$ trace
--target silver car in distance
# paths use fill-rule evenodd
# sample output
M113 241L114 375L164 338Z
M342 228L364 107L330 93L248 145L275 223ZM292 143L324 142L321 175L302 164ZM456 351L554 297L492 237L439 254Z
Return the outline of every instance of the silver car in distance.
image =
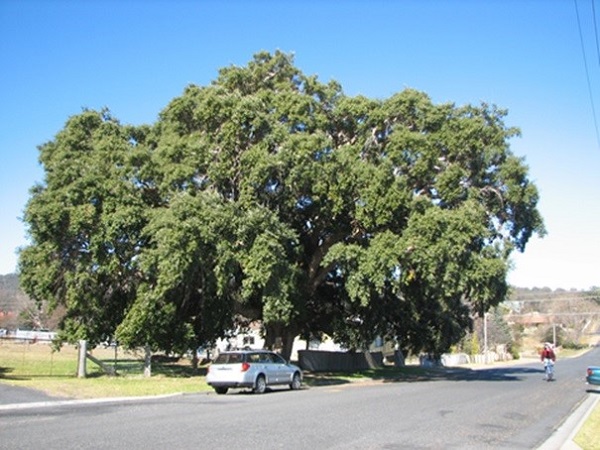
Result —
M288 362L278 354L267 350L237 350L221 352L208 369L206 380L207 384L213 388L217 394L226 394L230 388L251 388L255 394L263 394L269 386L280 385L287 385L293 390L301 389L302 381L302 372L300 368Z

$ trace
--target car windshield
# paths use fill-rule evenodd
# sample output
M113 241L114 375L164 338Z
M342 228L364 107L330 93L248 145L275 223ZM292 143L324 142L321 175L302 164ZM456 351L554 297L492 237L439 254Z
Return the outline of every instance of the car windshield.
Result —
M244 355L240 353L220 353L213 363L218 364L231 364L242 363L244 360Z
M279 355L277 354L272 354L273 362L280 364L285 364L287 363L285 359Z

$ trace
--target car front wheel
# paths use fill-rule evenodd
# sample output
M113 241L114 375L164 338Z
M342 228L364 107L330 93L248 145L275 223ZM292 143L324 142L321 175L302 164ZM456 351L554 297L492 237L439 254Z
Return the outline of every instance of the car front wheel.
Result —
M228 388L224 387L215 387L215 392L218 394L226 394L228 392Z
M255 385L253 391L257 394L263 394L266 390L267 385L265 377L261 374L256 380Z

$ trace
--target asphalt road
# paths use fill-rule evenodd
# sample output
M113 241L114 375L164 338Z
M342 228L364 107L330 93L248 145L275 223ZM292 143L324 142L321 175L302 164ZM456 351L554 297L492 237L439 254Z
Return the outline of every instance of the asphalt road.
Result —
M22 388L0 383L0 405L19 404L23 403L44 402L60 400L60 398L50 396L38 390Z
M557 361L555 382L544 382L541 363L536 363L479 370L457 369L446 370L433 380L413 382L359 383L304 389L299 391L277 390L259 396L236 390L222 397L210 392L130 401L80 402L18 408L0 409L0 449L153 449L157 448L332 449L533 449L543 443L588 394L584 379L585 366L600 362L600 347L580 357Z

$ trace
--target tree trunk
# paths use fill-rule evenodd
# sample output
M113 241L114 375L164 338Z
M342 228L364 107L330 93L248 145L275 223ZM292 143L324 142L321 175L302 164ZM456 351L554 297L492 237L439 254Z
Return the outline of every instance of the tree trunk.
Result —
M282 338L282 343L281 354L283 358L289 361L292 353L295 336L292 332L284 331Z
M199 360L198 356L197 349L194 349L193 351L191 363L193 369L196 370L198 369L199 364Z
M294 340L297 334L292 327L286 326L282 324L268 324L266 327L265 346L266 348L280 353L283 358L289 361L292 353Z

